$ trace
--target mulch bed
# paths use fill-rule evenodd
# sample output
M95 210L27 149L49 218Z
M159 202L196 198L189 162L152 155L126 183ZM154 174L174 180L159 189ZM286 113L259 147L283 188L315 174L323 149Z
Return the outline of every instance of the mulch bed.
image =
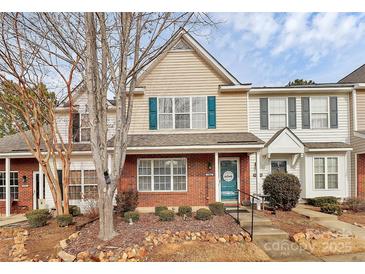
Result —
M115 229L118 234L112 240L104 242L98 238L99 226L99 222L97 221L87 225L81 229L79 237L71 242L68 246L66 250L68 253L76 255L79 252L88 250L93 252L98 246L100 250L108 250L116 248L125 248L135 244L142 245L146 232L164 233L166 230L170 230L171 232L184 231L196 232L205 231L215 234L221 235L228 234L237 234L243 230L239 226L229 215L215 216L210 220L206 221L200 221L193 218L189 218L185 220L177 215L174 221L168 222L161 222L158 217L153 214L140 214L140 220L132 225L127 223L120 217L114 217Z
M338 220L346 222L352 224L358 223L357 224L365 225L365 212L358 212L346 211L348 212L344 212L341 216L338 216Z

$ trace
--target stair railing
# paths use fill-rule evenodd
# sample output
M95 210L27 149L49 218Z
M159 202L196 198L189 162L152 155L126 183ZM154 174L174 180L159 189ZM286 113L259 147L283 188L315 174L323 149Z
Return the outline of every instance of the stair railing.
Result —
M242 229L246 231L250 235L251 239L251 241L253 241L254 227L254 204L255 200L259 200L259 198L249 193L243 191L239 189L237 189L237 212L236 210L237 214L236 222L239 224L240 224L239 212L239 208L241 203L240 200L240 195L238 194L242 194L243 196L242 202L245 201L245 196L248 196L249 198L251 209L251 224L250 231L248 231L244 228L242 226Z

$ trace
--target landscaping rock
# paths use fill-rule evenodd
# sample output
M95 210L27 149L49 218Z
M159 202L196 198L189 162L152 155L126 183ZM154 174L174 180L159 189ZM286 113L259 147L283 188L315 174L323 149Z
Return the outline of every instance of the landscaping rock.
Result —
M73 262L76 258L77 257L73 255L66 252L62 250L63 251L58 252L58 254L57 254L60 259L62 259L62 261L67 262Z
M59 243L59 244L62 249L66 249L68 245L67 241L65 238L63 241L62 239Z
M78 253L76 257L79 261L80 260L87 261L85 260L89 259L90 255L90 253L86 251L84 251L79 253Z
M222 238L218 238L218 241L222 243L226 243L227 242L225 238L221 237Z

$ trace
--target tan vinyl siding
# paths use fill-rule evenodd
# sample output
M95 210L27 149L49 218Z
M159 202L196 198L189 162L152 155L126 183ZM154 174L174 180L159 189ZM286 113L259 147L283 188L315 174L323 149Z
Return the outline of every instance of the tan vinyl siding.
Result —
M356 91L357 109L357 126L358 126L357 130L365 130L365 90L358 90Z
M210 67L198 54L193 51L170 51L152 70L139 85L145 88L145 95L135 95L134 100L133 114L130 133L161 133L162 131L158 130L153 131L149 130L149 119L148 98L162 96L216 96L216 109L217 129L208 131L247 131L247 94L243 92L237 93L228 93L222 94L218 92L219 85L229 84ZM164 130L163 132L197 132L205 130L186 130L182 131L172 130Z

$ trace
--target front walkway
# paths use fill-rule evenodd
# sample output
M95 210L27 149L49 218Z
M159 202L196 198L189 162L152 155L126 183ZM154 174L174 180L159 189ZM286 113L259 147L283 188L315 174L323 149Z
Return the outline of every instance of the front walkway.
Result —
M24 214L14 214L16 215L12 215L9 217L5 217L4 215L0 216L0 227L6 226L14 224L25 221L27 220Z
M299 205L292 210L297 213L305 216L309 218L319 224L331 230L347 235L351 234L361 239L365 239L365 229L342 221L339 221L336 215L332 215L319 212L309 209L304 205Z

